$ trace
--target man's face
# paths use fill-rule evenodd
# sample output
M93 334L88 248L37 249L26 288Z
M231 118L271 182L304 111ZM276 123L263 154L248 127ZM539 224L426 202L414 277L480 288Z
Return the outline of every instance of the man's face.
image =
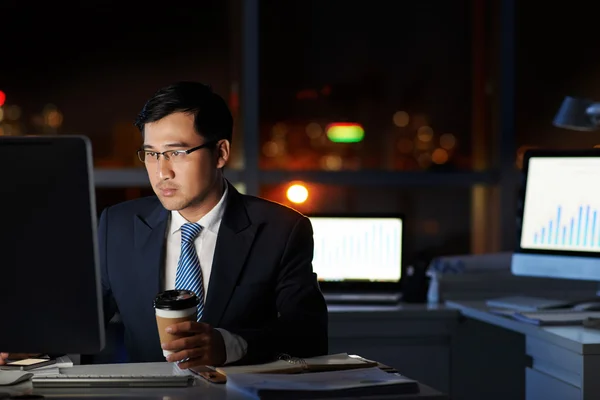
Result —
M222 145L228 146L228 141L223 141L215 146L211 146L194 151L188 154L179 153L167 160L162 154L157 162L156 156L147 155L145 165L154 191L165 208L169 210L181 210L200 205L210 192L219 176L218 170L227 162L228 148L224 157L221 151ZM199 135L194 128L194 115L179 112L167 116L160 120L144 125L144 142L143 149L147 152L160 152L178 150L188 150L201 145L206 142L203 136Z

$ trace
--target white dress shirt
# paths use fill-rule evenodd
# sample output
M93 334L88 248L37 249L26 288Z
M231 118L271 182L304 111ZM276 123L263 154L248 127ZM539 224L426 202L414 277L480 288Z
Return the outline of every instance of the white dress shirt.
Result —
M203 228L194 243L202 271L205 300L209 289L209 284L218 232L225 209L226 199L228 192L227 185L225 191L218 204L197 222ZM164 281L164 290L170 290L175 288L176 273L181 250L181 226L188 222L178 211L172 211L167 233ZM247 342L242 338L223 329L215 328L222 334L226 349L226 363L238 361L246 354Z

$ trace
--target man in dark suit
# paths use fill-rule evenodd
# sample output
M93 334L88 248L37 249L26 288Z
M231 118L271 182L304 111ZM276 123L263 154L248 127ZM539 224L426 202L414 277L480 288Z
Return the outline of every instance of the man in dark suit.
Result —
M229 158L233 124L231 114L224 100L205 85L192 82L182 82L160 89L145 105L135 121L143 136L143 147L137 154L145 165L156 196L134 200L110 207L102 212L98 231L105 315L106 322L118 311L125 327L125 342L130 362L164 361L163 350L171 351L167 361L179 362L180 368L237 363L252 363L272 360L280 353L303 357L327 354L327 308L312 268L313 246L312 228L309 219L289 208L258 198L241 194L224 179L222 171ZM191 289L199 296L198 322L176 324L168 328L180 338L168 343L160 343L153 305L154 298L161 290ZM10 355L0 352L0 365Z
M241 194L224 179L222 171L229 158L232 135L232 118L225 102L206 85L192 82L180 82L159 90L145 105L135 122L143 137L143 146L138 155L145 165L156 196L134 200L107 208L100 217L99 236L103 291L107 321L118 309L125 328L125 340L130 362L164 361L162 350L173 351L166 360L180 363L180 368L233 363L251 363L271 360L281 353L302 357L327 354L327 308L312 269L313 243L312 228L308 219L290 208L258 198ZM195 287L200 301L199 322L181 323L169 328L181 338L169 343L160 344L153 307L153 299L162 290L188 288Z

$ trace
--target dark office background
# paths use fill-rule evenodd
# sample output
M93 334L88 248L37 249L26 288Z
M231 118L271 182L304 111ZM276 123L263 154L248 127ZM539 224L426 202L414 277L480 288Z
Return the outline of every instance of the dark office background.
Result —
M600 99L600 53L596 52L595 31L600 4L577 1L555 3L462 0L376 1L264 1L234 0L177 1L177 8L137 1L122 2L108 1L62 2L42 6L30 1L0 2L0 90L7 95L0 117L0 135L51 134L83 134L92 138L97 176L98 212L110 204L151 193L134 153L142 138L131 123L144 102L157 88L178 80L199 80L211 84L229 103L236 118L234 153L228 177L242 190L293 206L303 212L400 212L408 215L407 253L449 254L505 250L511 247L514 180L505 177L518 174L519 158L527 147L586 148L600 143L594 133L573 133L552 127L551 120L565 94ZM366 135L361 143L343 144L330 142L324 132L327 123L353 122L362 124ZM309 189L308 201L294 205L286 199L286 187L299 180ZM515 6L515 13L506 15L507 4ZM258 88L257 92L245 97L247 88ZM254 61L258 66L258 76L251 74ZM501 162L509 151L510 163Z

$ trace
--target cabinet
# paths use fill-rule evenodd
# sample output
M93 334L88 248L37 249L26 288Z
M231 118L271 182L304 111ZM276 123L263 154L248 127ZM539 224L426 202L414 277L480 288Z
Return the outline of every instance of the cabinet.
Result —
M400 373L408 376L445 393L451 393L451 350L452 336L460 317L458 311L441 307L429 307L425 305L405 305L397 307L330 307L329 320L329 353L346 352L350 354L357 354L369 359L373 359L397 369Z

